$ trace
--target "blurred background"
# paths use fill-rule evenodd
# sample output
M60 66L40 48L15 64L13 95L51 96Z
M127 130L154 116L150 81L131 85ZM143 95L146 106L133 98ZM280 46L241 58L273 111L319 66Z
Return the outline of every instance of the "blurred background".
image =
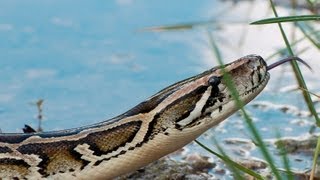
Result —
M124 112L165 87L178 81L197 74L218 64L209 41L211 37L218 48L225 63L232 61L249 54L259 54L269 62L274 62L288 55L277 24L263 25L249 25L250 22L269 17L274 17L268 1L259 0L251 1L223 1L215 0L183 1L112 0L108 1L76 1L32 0L28 1L10 0L0 0L0 127L3 132L22 132L21 128L26 124L36 128L38 124L38 111L35 103L41 99L44 100L42 106L43 114L42 127L44 131L57 130L87 125L111 118ZM296 91L297 85L290 66L286 65L278 68L271 72L271 79L265 91L247 107L263 136L271 141L276 137L276 132L280 131L282 136L304 138L314 126L314 120L308 111L300 91ZM319 48L306 38L304 31L315 33L319 25L315 22L298 24L285 23L284 28L291 42L297 42L294 46L294 52L312 66L313 73L303 66L300 66L310 91L319 93ZM211 145L213 137L220 142L227 138L248 138L248 134L240 116L236 114L220 126L207 132L201 139ZM317 7L310 7L306 1L295 1L294 5L288 1L277 0L276 5L280 16L317 13ZM293 166L302 169L310 167L312 157L307 158L302 154L292 155L296 160ZM245 156L260 156L257 150L251 148ZM188 148L204 153L202 149L191 144ZM320 98L312 96L316 105Z

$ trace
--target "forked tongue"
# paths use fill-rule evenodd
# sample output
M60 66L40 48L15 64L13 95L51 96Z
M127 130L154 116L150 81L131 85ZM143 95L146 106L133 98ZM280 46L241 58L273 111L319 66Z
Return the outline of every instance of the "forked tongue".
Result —
M294 60L298 61L305 65L306 66L312 71L312 68L303 60L298 57L292 56L294 57L287 57L289 58L282 59L268 66L267 67L267 71L268 71L284 63L293 61Z

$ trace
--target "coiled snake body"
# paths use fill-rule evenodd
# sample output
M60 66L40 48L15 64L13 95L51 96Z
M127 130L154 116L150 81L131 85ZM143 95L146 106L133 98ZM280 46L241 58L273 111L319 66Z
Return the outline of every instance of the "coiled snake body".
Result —
M169 86L125 113L110 120L84 127L59 131L26 134L20 133L0 133L0 177L4 179L40 179L44 178L53 179L111 179L117 176L133 171L150 163L184 146L212 127L218 124L239 109L236 105L225 83L221 67L216 67L198 75ZM260 93L266 85L269 79L269 75L265 61L258 55L249 55L224 66L225 72L229 73L237 91L239 92L240 98L244 103L248 103Z

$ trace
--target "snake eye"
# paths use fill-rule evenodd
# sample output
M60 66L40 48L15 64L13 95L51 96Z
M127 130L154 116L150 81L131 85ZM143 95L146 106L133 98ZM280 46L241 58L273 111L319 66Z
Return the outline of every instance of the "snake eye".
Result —
M208 83L209 85L214 86L218 86L221 82L221 78L216 76L213 76L209 78Z

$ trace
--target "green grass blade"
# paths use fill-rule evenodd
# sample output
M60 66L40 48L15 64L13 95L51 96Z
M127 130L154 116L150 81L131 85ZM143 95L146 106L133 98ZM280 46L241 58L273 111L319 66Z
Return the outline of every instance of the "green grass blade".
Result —
M300 30L307 38L313 45L319 49L320 49L320 43L318 39L318 41L313 39L307 32L307 31L301 23L296 23L296 25ZM305 24L306 26L308 25L306 24ZM308 27L311 28L313 27ZM318 37L317 35L316 37Z
M253 136L255 140L258 144L261 152L265 159L268 163L270 167L273 174L275 175L276 179L281 179L281 177L277 168L270 154L259 133L257 129L253 123L251 118L250 117L243 108L241 108L241 112L242 112L246 121L250 131Z
M212 29L219 29L225 24L240 24L247 23L247 21L220 21L213 19L214 20L202 21L192 22L180 23L169 25L164 25L147 27L139 29L136 31L149 32L154 32L173 31L188 30L199 27L209 27Z
M200 141L195 140L196 143L209 152L213 154L224 161L230 168L234 173L236 179L243 179L243 178L238 172L236 169L238 169L243 172L248 174L256 178L257 179L263 179L263 177L257 173L237 163L233 161L225 154L221 155L215 152L206 146L199 142ZM215 42L214 42L212 37L209 31L207 31L207 32L211 38L208 40L210 40L210 44L213 50L215 57L220 61L222 61L222 57L221 52L219 48ZM219 146L217 146L220 152L223 152L221 147ZM216 144L218 145L217 142Z
M311 0L306 0L309 6L313 7L315 5L312 3L315 3Z
M260 25L269 24L285 22L289 22L306 21L319 21L320 19L320 15L298 15L296 16L287 16L281 17L269 18L256 21L255 21L249 24L254 25Z
M300 87L301 87L307 91L302 91L306 102L310 111L313 115L315 117L318 128L320 125L320 123L318 115L314 107L309 93L307 93L308 89L306 86L305 82L298 66L296 62L294 61L290 64L292 64L294 71ZM310 179L313 179L314 174L315 170L316 164L320 150L320 138L318 138L318 140L315 154L314 155L312 169ZM288 50L292 56L294 55L287 38L282 27L281 23L278 23L278 25L282 34L284 40L288 49ZM275 16L277 17L278 15L272 0L270 0L271 5Z
M317 113L315 109L309 93L302 91L303 95L304 98L309 110L314 117L315 117L317 125L318 126L320 127L320 120ZM291 64L296 78L298 82L298 85L303 88L308 90L308 89L305 82L299 67L296 61L292 61ZM286 35L282 27L281 23L278 23L278 25L282 35L284 41L291 56L294 56L294 54ZM275 16L278 17L278 15L273 2L272 0L269 0L271 4L272 8L273 11Z
M312 11L313 13L317 13L317 11L316 6L319 1L317 0L306 0L308 4L308 6L311 12Z
M140 31L149 31L153 32L166 31L171 31L184 30L188 30L196 27L199 26L211 24L217 23L214 21L205 21L203 22L197 22L183 23L171 25L156 26L140 29Z
M320 151L320 135L317 140L317 145L315 150L313 159L312 168L310 174L310 178L308 179L311 179L309 180L314 179L314 175L316 170L317 162ZM320 98L320 96L314 93L302 88L299 89L302 89L304 91L308 92L308 93L313 95L319 98Z
M219 48L216 43L212 42L211 43L209 43L213 46L212 47L215 57L221 61L222 61L222 57L221 52ZM244 179L234 166L231 165L233 164L228 164L227 162L227 164L231 170L234 174L234 178L239 179ZM215 143L218 149L222 155L223 156L229 159L230 159L223 151L221 147L220 147L216 141L215 142ZM209 31L206 32L211 36L211 35ZM209 40L213 40L212 38Z
M316 171L317 162L320 151L320 137L318 137L316 149L314 153L313 163L312 165L312 169L310 173L310 178L311 180L314 179L315 169Z
M197 140L195 140L196 143L204 149L211 153L212 154L216 156L222 160L227 164L230 166L232 166L242 171L243 172L248 174L260 180L263 180L264 178L262 176L255 172L235 162L228 157L226 156L221 155L218 153L212 150Z
M320 98L320 96L314 93L307 90L303 88L299 87L299 89L300 89L307 92L312 95L316 97Z
M276 178L277 179L281 179L281 177L277 168L276 167L272 158L268 151L268 150L261 137L257 129L254 125L252 121L252 120L243 107L244 107L244 105L240 98L238 93L232 81L230 76L225 70L223 67L224 64L221 58L218 58L219 63L222 67L222 71L224 75L223 78L225 79L226 85L228 88L231 94L233 99L235 100L236 104L239 108L243 114L245 120L254 138L254 141L258 143L262 154L269 165L272 171ZM209 33L209 40L213 49L214 53L216 50L217 46L214 41L211 35Z
M218 62L222 62L223 61L222 59L222 55L220 50L218 46L213 39L211 34L208 30L207 33L208 34L211 47L215 56L218 61Z
M298 39L292 43L291 42L290 47L294 47L298 45L301 42L307 38L309 38L306 36L310 36L310 37L314 35L317 36L320 34L320 30L312 30L312 31L305 34L304 34L305 36L299 39ZM285 56L283 55L288 54L288 50L286 46L285 48L282 48L278 50L274 53L265 58L267 60L271 59L276 56L279 55ZM300 51L297 55L302 53L304 51ZM310 47L305 47L308 48Z
M290 180L294 180L293 172L291 171L289 159L287 155L287 152L283 143L283 141L281 141L281 136L279 131L277 131L277 136L276 134L278 141L278 147L280 151L280 155L282 156L282 160L287 174L287 179Z
M242 180L246 179L241 175L243 174L240 174L239 170L233 166L231 166L227 164L228 166L234 174L233 173L234 177L233 178L241 180L244 179ZM217 139L214 139L214 143L221 155L229 159L231 159L223 150L222 148L216 140Z

